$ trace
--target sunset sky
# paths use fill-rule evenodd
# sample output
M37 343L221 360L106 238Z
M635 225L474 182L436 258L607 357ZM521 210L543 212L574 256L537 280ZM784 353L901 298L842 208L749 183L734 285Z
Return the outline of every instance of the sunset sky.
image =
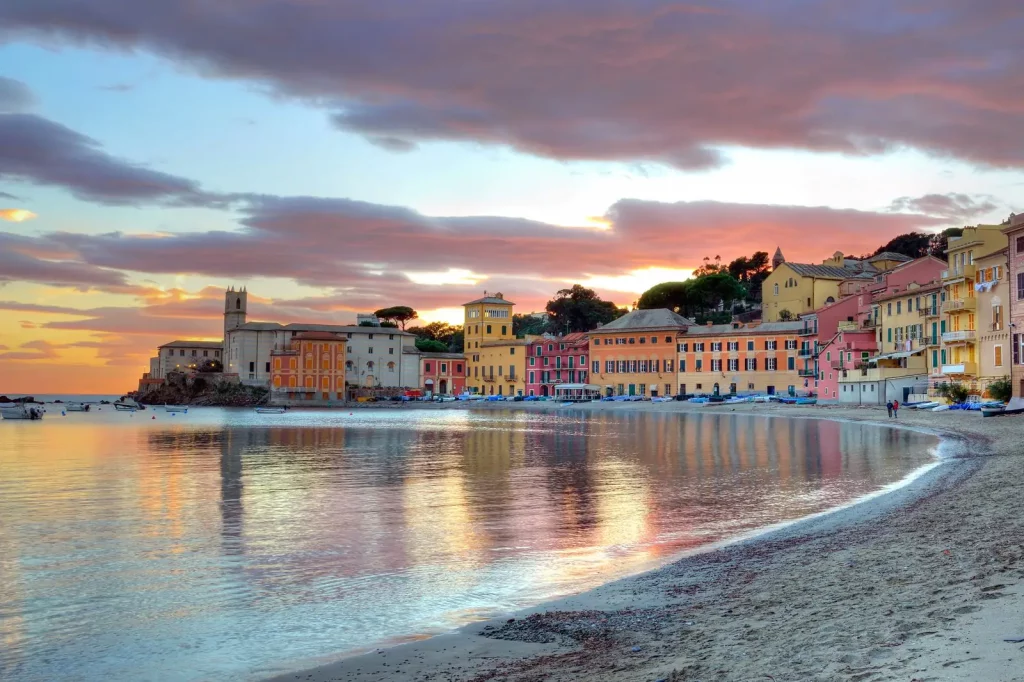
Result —
M487 291L502 291L524 312L539 310L557 289L580 282L625 306L652 283L683 278L707 255L731 258L780 246L790 260L819 262L834 251L865 254L900 232L1000 221L1024 203L1024 9L1018 0L725 0L701 4L658 0L160 0L5 0L0 3L0 393L120 393L133 388L158 344L178 338L220 339L223 288L248 286L252 319L350 323L357 313L396 304L413 305L424 320L461 318L460 304Z

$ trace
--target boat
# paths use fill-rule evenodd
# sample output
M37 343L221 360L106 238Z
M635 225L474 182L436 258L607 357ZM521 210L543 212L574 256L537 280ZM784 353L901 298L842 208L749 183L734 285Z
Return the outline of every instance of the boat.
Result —
M939 405L933 408L931 408L931 411L938 412L943 411L947 411L951 409L951 407L952 406L943 404L944 405Z
M6 420L42 420L44 412L43 407L32 404L20 404L9 407L0 408L0 416Z
M164 404L163 408L166 412L175 413L188 413L188 407L186 406L168 405Z
M140 404L131 398L125 398L113 403L115 410L120 411L130 411L132 412L145 409L143 405Z
M254 411L258 414L282 414L286 412L286 408L282 407L256 407Z
M688 402L696 404L701 404L710 402L708 398L703 396L697 396L697 397L690 398Z
M68 402L64 407L65 410L69 412L86 412L90 411L91 407L89 403L73 402Z
M932 409L942 404L936 401L929 402L917 403L911 406L910 405L910 409L923 410L927 410ZM908 407L906 404L901 407Z
M817 398L797 398L795 402L796 405L817 405Z

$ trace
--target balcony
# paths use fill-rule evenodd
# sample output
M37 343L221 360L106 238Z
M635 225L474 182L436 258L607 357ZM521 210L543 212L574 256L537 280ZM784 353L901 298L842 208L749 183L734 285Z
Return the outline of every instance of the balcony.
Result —
M850 331L857 331L861 328L858 323L854 321L847 320L838 323L837 327L837 331L841 331L845 332Z
M805 327L798 331L798 336L814 336L818 334L818 329L811 327Z
M923 308L919 308L918 311L919 316L927 318L930 317L937 317L939 314L939 309L936 307L927 307Z
M798 370L798 376L803 377L813 377L811 378L818 376L814 368L802 368Z
M942 365L942 374L947 375L977 375L977 362L966 361L958 363Z
M967 264L943 271L941 280L945 283L950 283L965 279L974 279L976 274L976 266L972 264Z
M813 348L802 348L798 350L798 357L803 358L809 358L814 357L815 353Z
M946 344L963 343L974 343L976 336L976 332L973 330L961 330L957 331L949 331L942 334L942 342Z
M967 298L943 301L941 308L943 313L954 313L964 311L975 311L977 308L977 297L969 297Z
M874 329L877 325L877 321L872 318L868 318L863 321L863 328L868 329Z
M936 347L940 345L940 336L925 336L920 339L920 345L924 347Z

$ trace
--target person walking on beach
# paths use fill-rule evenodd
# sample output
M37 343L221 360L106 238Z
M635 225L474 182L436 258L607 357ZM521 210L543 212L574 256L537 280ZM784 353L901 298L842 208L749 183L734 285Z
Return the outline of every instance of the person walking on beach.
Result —
M893 416L893 402L889 400L886 404L888 416L890 418L894 417Z
M898 400L894 400L893 402L892 409L893 417L897 419L898 419L898 413L899 405Z

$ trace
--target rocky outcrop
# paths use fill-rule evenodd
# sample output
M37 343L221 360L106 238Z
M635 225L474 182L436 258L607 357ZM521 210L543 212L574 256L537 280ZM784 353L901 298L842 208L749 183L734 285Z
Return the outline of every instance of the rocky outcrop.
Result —
M267 404L270 392L265 388L242 385L235 379L229 379L220 374L212 373L189 374L172 371L167 377L163 385L136 397L139 403L154 405L162 405L166 404L181 405L233 407L246 407Z

